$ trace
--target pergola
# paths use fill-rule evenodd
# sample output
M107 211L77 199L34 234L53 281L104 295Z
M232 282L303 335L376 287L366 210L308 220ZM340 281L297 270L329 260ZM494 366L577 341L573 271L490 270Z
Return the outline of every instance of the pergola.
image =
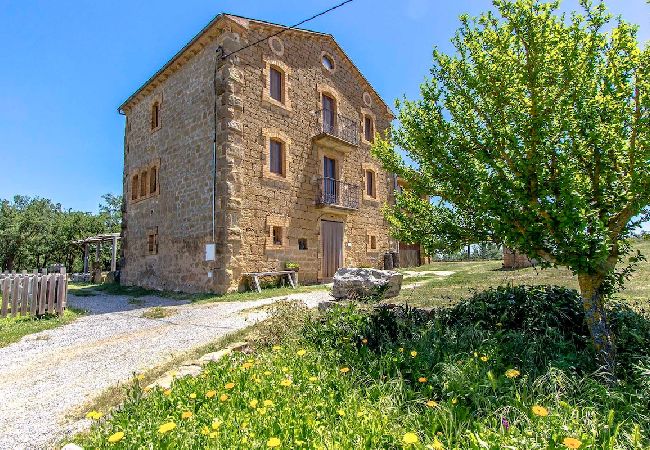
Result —
M75 244L84 245L84 273L89 273L89 267L88 261L89 255L89 245L95 244L95 262L99 262L101 245L104 242L112 242L111 263L111 271L116 271L117 255L117 241L120 240L120 233L109 233L89 237L81 240L74 241Z

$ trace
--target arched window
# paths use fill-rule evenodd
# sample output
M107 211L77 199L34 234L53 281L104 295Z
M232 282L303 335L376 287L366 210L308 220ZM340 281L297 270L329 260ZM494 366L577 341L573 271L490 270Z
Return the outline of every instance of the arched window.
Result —
M283 73L275 67L271 67L269 72L270 74L269 87L270 91L269 94L270 98L282 103L284 102L284 97L283 93L284 89L283 84Z

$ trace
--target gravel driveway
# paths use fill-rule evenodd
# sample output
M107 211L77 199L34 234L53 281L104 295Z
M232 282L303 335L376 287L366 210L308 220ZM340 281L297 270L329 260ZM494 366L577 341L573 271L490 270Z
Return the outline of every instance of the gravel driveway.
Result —
M88 309L91 313L65 326L27 336L20 341L0 349L0 449L30 449L51 448L52 444L78 428L80 424L67 422L66 418L72 410L81 406L109 387L129 379L135 373L161 365L175 355L209 343L227 334L243 328L264 318L266 313L262 311L245 311L283 299L302 301L313 308L321 301L332 299L327 291L317 290L312 292L246 302L227 302L193 305L173 300L154 297L142 297L139 304L131 304L125 296L98 295L90 297L69 297L70 306ZM143 311L155 306L175 308L175 314L163 319L142 318Z

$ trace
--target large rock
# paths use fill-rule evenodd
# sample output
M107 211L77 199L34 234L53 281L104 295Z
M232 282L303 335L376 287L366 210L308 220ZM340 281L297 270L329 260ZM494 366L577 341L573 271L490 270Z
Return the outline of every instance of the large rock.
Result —
M362 268L340 268L336 273L333 279L332 295L336 300L347 299L361 299L373 297L384 298L389 298L397 296L400 292L403 276L400 272Z

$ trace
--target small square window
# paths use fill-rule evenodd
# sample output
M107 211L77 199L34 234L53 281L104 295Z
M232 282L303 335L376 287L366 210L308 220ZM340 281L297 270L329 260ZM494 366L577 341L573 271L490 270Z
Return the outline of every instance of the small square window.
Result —
M308 243L307 239L303 238L299 239L298 240L298 249L301 250L308 250Z
M272 229L272 233L273 245L276 246L281 246L283 243L283 232L282 227L277 226L273 226Z

